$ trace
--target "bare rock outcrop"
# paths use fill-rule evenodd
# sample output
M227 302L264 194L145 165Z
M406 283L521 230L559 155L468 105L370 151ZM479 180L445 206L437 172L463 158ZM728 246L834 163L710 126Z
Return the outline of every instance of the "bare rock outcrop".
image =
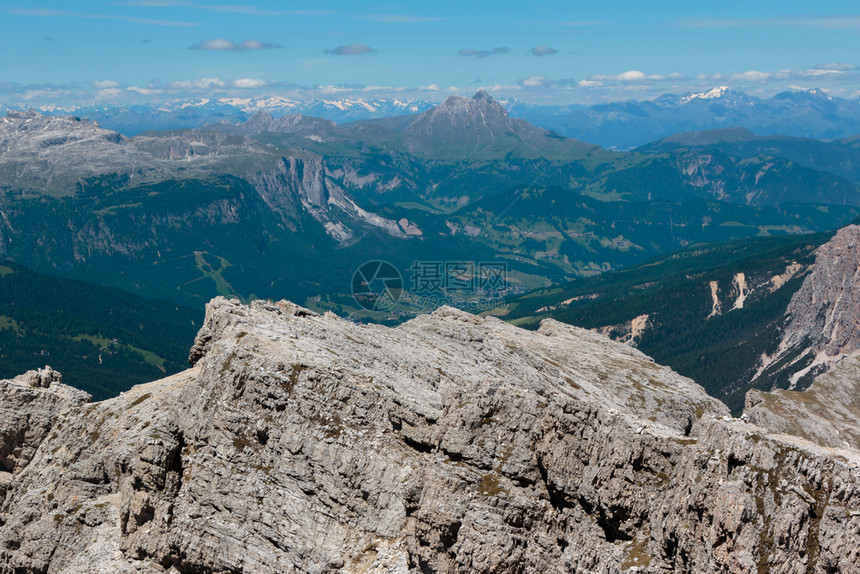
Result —
M89 402L92 398L88 394L69 386L62 384L62 375L49 367L43 369L30 371L11 380L0 380L0 502L2 502L5 490L13 476L23 470L30 462L40 446L52 429L59 415L69 409Z
M860 452L823 448L729 418L727 409L696 385L631 348L591 332L547 320L536 333L444 308L395 328L354 324L329 314L319 316L287 302L242 305L219 298L210 303L189 370L100 403L67 405L26 466L9 473L0 507L0 572L526 572L860 572Z
M828 370L847 354L860 349L860 226L850 225L839 230L833 238L818 249L812 270L792 298L786 312L788 319L783 329L778 348L773 355L764 357L756 378L766 377L791 389L802 389L808 387L816 376Z
M791 391L780 389L767 393L754 390L747 394L744 414L750 422L776 432L800 436L822 446L860 450L860 354L855 353L845 357L829 371L817 377L811 386L803 391Z

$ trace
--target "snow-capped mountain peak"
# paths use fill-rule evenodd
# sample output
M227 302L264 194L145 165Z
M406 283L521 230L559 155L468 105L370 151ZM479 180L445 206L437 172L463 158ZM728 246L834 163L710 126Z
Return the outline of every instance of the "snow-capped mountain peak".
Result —
M683 104L696 99L709 100L721 98L728 94L731 90L728 86L717 86L705 92L697 93L693 93L681 99Z

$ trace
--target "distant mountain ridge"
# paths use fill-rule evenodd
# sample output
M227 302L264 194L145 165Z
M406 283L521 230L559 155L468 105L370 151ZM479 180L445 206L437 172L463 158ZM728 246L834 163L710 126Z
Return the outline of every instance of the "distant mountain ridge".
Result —
M681 153L685 150L706 149L723 153L737 158L783 158L809 168L824 171L860 183L860 137L855 136L827 141L781 135L757 135L745 128L735 127L702 131L678 133L637 148L637 152L646 154Z
M552 129L563 135L615 149L630 149L677 133L735 127L742 127L761 135L780 135L820 139L836 139L860 134L860 98L844 99L830 96L820 90L782 92L767 99L762 99L722 86L708 91L683 95L667 94L650 101L624 101L567 109L551 106L514 106L510 112L535 124Z
M317 117L343 123L352 121L418 114L436 105L425 100L360 98L354 97L299 100L275 96L263 97L178 100L163 103L126 105L122 104L97 103L65 106L37 106L35 110L47 115L73 115L90 119L97 122L103 127L130 136L149 130L169 130L199 127L224 121L240 124L258 112L264 112L277 117L296 114ZM0 106L0 115L9 111L23 111L31 106Z
M509 97L497 100L512 116L568 137L615 149L630 149L681 132L743 127L761 136L777 134L818 139L838 139L860 134L860 98L845 99L831 96L818 89L782 92L764 100L721 85L708 90L683 94L666 94L649 101L628 100L594 104L535 105ZM340 123L420 114L440 104L438 100L410 98L337 97L302 100L277 96L184 100L161 103L128 105L100 103L64 106L41 106L37 110L48 115L75 115L92 119L104 127L131 136L143 131L192 128L223 121L240 124L256 113L263 112L279 117L294 114L318 117ZM0 106L0 114L13 109L24 109L29 106Z

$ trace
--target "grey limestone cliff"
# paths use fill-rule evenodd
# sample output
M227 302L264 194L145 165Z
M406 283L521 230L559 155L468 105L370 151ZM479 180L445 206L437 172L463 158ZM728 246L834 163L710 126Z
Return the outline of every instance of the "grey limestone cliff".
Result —
M547 319L536 333L444 308L394 329L357 325L331 315L321 316L286 302L243 305L220 298L208 304L206 320L191 351L192 369L96 404L62 398L66 390L54 381L47 389L16 381L1 382L0 407L27 419L41 412L43 431L23 434L8 423L0 436L32 454L4 466L0 506L0 572L350 572L726 572L860 572L860 452L826 448L729 418L727 409L693 382L655 363L640 352L596 334Z
M808 388L817 375L827 371L847 354L860 349L860 225L849 225L839 230L835 236L817 250L815 262L800 288L793 296L786 312L786 323L782 330L779 345L775 352L763 357L756 378L769 378L779 385L794 389Z

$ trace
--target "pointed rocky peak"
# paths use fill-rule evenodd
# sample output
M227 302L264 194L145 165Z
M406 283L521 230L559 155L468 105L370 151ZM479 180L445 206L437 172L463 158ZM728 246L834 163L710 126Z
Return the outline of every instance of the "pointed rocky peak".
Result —
M245 123L245 125L254 124L264 124L272 122L275 118L271 113L263 111L258 111L253 114Z
M426 116L429 117L437 117L441 114L451 115L450 114L477 116L480 115L500 120L508 119L508 114L506 110L484 90L479 90L474 96L470 98L454 95L448 97L442 104L423 113L419 118Z
M568 161L585 157L596 150L597 146L562 137L555 133L536 126L523 119L510 117L506 109L486 92L480 89L473 97L450 96L441 104L421 114L402 131L401 142L409 152L419 156L460 160L465 158L482 159L511 157L543 157L550 158L563 157Z
M480 90L471 98L477 102L484 102L488 104L495 103L495 100L484 90Z
M723 97L732 91L726 86L719 86L707 91L691 95L689 99L715 99Z
M486 149L505 139L506 134L526 132L525 138L531 136L533 132L546 132L523 121L510 118L506 110L482 89L471 98L453 95L448 97L443 103L423 113L403 131L411 152L427 155L435 155L439 152L456 153L467 156Z
M788 91L777 94L770 100L771 104L778 108L793 110L802 109L804 113L812 111L816 113L831 114L837 113L840 108L840 102L835 100L825 92L819 89L813 89L811 90L804 90Z

